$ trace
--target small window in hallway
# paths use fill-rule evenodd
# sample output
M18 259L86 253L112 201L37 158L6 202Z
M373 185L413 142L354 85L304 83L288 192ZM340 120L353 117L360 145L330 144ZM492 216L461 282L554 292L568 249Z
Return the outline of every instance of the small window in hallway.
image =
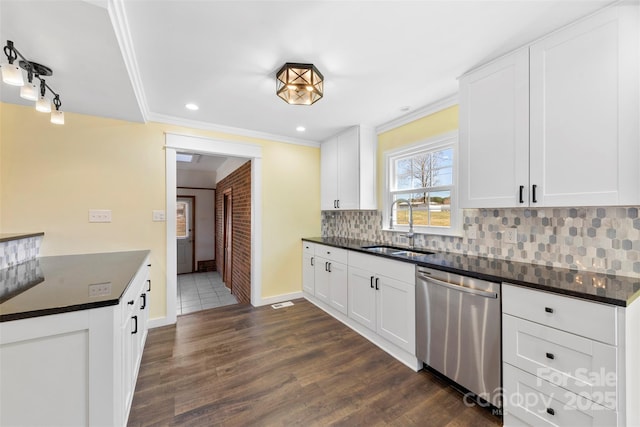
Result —
M189 220L188 203L181 201L177 201L176 206L176 234L177 238L188 238Z

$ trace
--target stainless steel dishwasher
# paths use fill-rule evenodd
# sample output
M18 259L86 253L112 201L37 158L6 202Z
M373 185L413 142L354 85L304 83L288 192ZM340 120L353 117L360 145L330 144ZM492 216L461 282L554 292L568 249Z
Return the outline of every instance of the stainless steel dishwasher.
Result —
M498 408L502 408L501 381L501 323L500 284L494 283L423 267L416 267L416 337L417 357L429 366Z

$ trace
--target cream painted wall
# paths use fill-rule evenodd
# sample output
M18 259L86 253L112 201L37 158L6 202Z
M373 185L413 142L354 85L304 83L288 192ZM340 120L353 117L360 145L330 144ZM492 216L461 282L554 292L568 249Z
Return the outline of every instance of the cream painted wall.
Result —
M166 246L165 222L151 222L152 209L165 209L165 175L164 132L170 132L262 144L263 148L263 218L263 253L262 296L267 297L301 291L301 237L320 235L319 148L248 138L155 123L141 124L69 113L65 113L66 124L62 127L50 124L48 115L36 113L31 107L3 104L0 119L0 232L45 231L40 256L142 249L152 250L152 291L151 318L164 317L166 309ZM112 209L113 221L107 224L88 224L88 209Z
M384 169L384 153L389 150L419 142L440 134L456 130L458 129L458 106L455 105L407 124L378 135L377 160L377 192L378 209L382 210L383 194L385 182Z

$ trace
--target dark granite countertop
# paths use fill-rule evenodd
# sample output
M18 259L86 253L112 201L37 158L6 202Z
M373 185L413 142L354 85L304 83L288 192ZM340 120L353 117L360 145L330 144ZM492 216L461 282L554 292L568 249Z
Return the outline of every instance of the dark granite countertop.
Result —
M148 250L137 251L42 257L0 270L0 322L101 307L113 305L117 305L149 253ZM111 283L109 295L89 297L89 285Z
M39 236L43 236L45 232L35 232L33 233L0 233L0 243L10 241Z
M607 275L593 272L582 271L482 257L471 256L457 253L428 251L436 253L411 258L374 253L361 248L365 246L372 246L381 243L354 239L310 237L301 240L347 249L398 260L495 282L506 282L527 287L624 307L629 305L640 296L640 278Z

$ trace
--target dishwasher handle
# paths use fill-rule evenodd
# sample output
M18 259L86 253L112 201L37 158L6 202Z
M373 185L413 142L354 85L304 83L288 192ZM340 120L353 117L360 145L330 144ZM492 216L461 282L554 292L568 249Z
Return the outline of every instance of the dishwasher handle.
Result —
M441 286L454 290L465 293L473 294L474 295L488 298L497 299L499 295L495 292L485 291L466 287L432 278L422 274L418 274L419 278L435 284Z

